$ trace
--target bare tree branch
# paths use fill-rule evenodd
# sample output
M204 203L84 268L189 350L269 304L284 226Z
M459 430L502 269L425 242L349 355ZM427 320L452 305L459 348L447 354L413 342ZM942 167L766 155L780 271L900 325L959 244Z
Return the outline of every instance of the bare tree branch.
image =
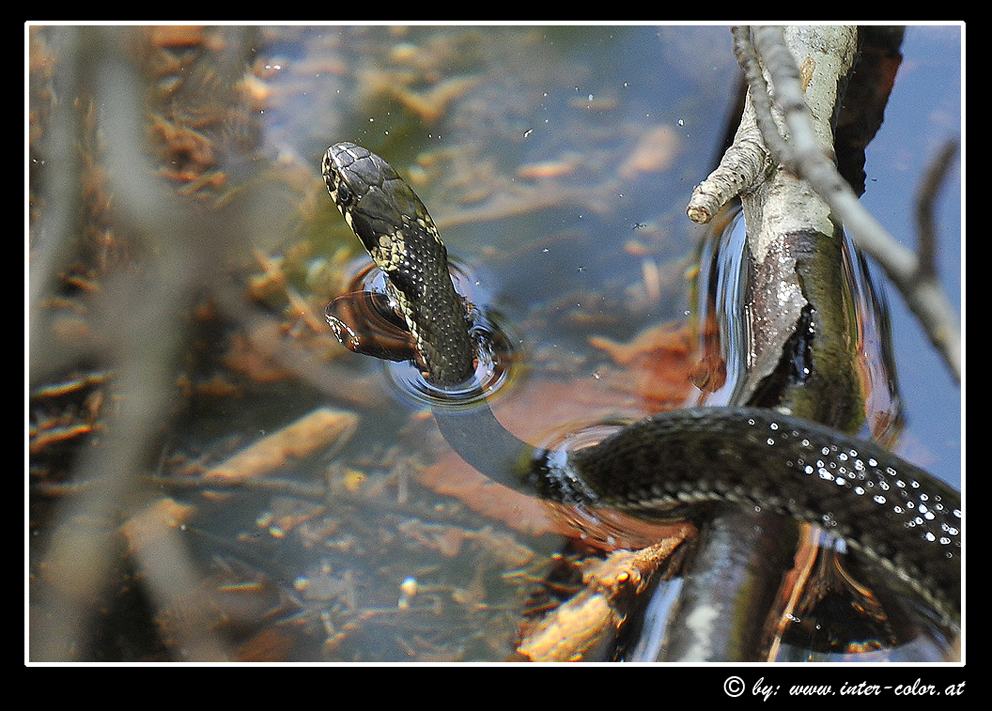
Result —
M803 177L827 203L835 217L841 221L857 245L879 263L899 290L958 381L961 377L961 336L958 314L937 281L932 258L932 226L921 220L921 257L895 240L861 203L853 190L838 172L831 157L818 146L800 72L780 27L754 27L749 34L746 27L734 29L735 47L749 81L753 122L760 132L764 148L776 162ZM757 173L735 181L726 180L725 158L718 169L697 188L687 209L690 218L698 222L706 222L720 206L699 196L725 196L737 185L743 186L738 195L753 188ZM787 137L781 135L771 114L771 103L754 97L768 94L764 77L757 80L752 58L755 51L769 79L775 108L782 113ZM746 151L755 152L753 132L742 126L737 136L747 135ZM745 149L732 146L726 153L731 156ZM748 48L747 36L752 36L752 48Z

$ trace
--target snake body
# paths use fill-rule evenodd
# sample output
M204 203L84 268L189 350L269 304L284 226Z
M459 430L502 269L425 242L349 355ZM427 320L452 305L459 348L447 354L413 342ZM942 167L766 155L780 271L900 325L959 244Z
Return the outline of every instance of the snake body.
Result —
M721 502L782 513L823 527L899 581L952 627L960 620L961 515L959 494L932 475L878 446L824 426L772 410L753 408L696 408L668 411L629 425L594 446L561 453L538 450L504 430L484 402L469 412L435 408L433 413L446 440L470 464L497 481L541 497L578 506L610 508L651 515L685 509L706 502ZM348 223L385 275L399 312L418 345L418 363L430 382L441 387L462 384L473 377L474 348L464 306L450 279L444 246L423 202L384 160L353 143L331 145L323 159L323 173L329 192Z

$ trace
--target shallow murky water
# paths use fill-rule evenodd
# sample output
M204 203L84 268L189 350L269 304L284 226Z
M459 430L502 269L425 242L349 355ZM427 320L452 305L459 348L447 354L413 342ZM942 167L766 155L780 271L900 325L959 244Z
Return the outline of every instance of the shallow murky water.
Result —
M500 661L511 657L522 614L562 543L562 523L526 500L492 492L450 453L423 407L395 392L380 362L350 354L333 342L320 314L367 259L330 202L319 175L320 156L330 143L350 139L384 156L416 187L491 317L509 333L517 363L496 404L497 415L518 435L536 442L609 418L638 418L685 401L688 340L677 331L691 305L689 273L700 231L684 217L685 204L720 152L738 81L728 31L723 27L338 27L224 28L149 37L136 27L111 31L124 53L68 28L38 28L33 121L41 136L32 179L45 186L91 181L80 200L100 229L77 230L73 210L50 199L34 201L31 278L31 367L33 389L66 378L86 379L83 405L46 391L28 401L31 425L89 426L31 454L32 627L47 636L34 649L86 648L82 660L196 659L178 611L192 590L204 600L195 613L229 658L322 661ZM866 203L894 233L913 244L911 196L928 160L945 139L961 133L959 28L911 28L885 124L868 151ZM172 518L161 547L142 548L132 526L104 539L102 577L84 592L60 583L54 552L76 518L93 514L75 477L108 466L84 452L115 446L103 423L144 395L132 385L110 386L86 373L111 371L128 383L126 365L144 357L161 371L135 381L153 388L153 423L124 433L140 439L124 462L138 480L114 485L114 526L164 505ZM960 393L890 289L906 428L901 452L960 487ZM950 181L939 206L941 277L954 298L960 298L960 176ZM226 481L220 472L245 448L285 447L299 446L246 483ZM94 631L80 636L47 617L47 600L69 595ZM66 168L58 122L68 114L89 142L74 169ZM152 569L168 555L179 555L188 590L171 590ZM672 383L640 363L645 350L672 367ZM211 495L166 478L217 477ZM97 98L66 115L66 89ZM163 362L142 353L145 342L169 347ZM148 274L151 285L121 275ZM158 311L139 313L147 298Z

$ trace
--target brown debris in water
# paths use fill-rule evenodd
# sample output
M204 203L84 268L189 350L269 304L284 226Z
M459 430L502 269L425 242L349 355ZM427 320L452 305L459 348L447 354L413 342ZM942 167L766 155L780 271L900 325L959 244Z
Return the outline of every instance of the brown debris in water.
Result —
M643 591L654 573L668 559L692 528L687 525L684 530L651 546L638 551L618 550L603 560L595 560L583 574L584 588L543 620L522 639L516 650L528 660L538 662L579 661L609 632L615 633L625 619L625 603Z
M203 478L245 479L262 475L282 467L289 459L304 459L320 449L337 441L348 440L357 426L359 418L354 413L322 407L280 430L263 438L205 473Z

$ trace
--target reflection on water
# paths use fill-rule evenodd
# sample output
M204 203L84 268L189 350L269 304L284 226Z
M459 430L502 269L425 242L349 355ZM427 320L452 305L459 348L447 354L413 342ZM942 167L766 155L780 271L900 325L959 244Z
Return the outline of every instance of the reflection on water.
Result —
M662 398L677 402L684 392L645 399L632 371L609 357L641 335L673 363L684 350L675 329L651 331L687 311L686 274L695 233L682 214L692 187L707 172L723 133L737 74L725 28L470 28L31 28L30 427L31 646L38 659L502 660L512 656L522 609L560 544L560 527L530 503L508 499L458 470L423 406L398 398L377 364L340 349L324 323L323 306L344 291L358 247L323 189L318 160L331 142L352 139L389 158L426 201L452 253L465 262L493 319L506 326L519 368L499 392L513 431L535 439L609 418L644 417ZM252 477L203 479L246 451L256 456ZM335 438L308 428L331 412ZM270 436L292 444L273 457Z
M710 405L747 404L749 379L754 379L753 366L749 361L752 348L749 342L753 325L748 322L745 293L746 270L745 255L745 229L742 215L737 211L719 236L701 243L700 265L699 280L696 290L700 320L715 323L716 338L705 329L701 329L700 344L703 362L719 362L723 370L720 386L705 388L700 401ZM853 319L857 325L854 366L860 376L866 426L861 434L890 448L901 432L902 416L897 374L893 360L891 330L887 300L873 280L863 256L857 253L846 234L844 238L845 280L852 299Z

